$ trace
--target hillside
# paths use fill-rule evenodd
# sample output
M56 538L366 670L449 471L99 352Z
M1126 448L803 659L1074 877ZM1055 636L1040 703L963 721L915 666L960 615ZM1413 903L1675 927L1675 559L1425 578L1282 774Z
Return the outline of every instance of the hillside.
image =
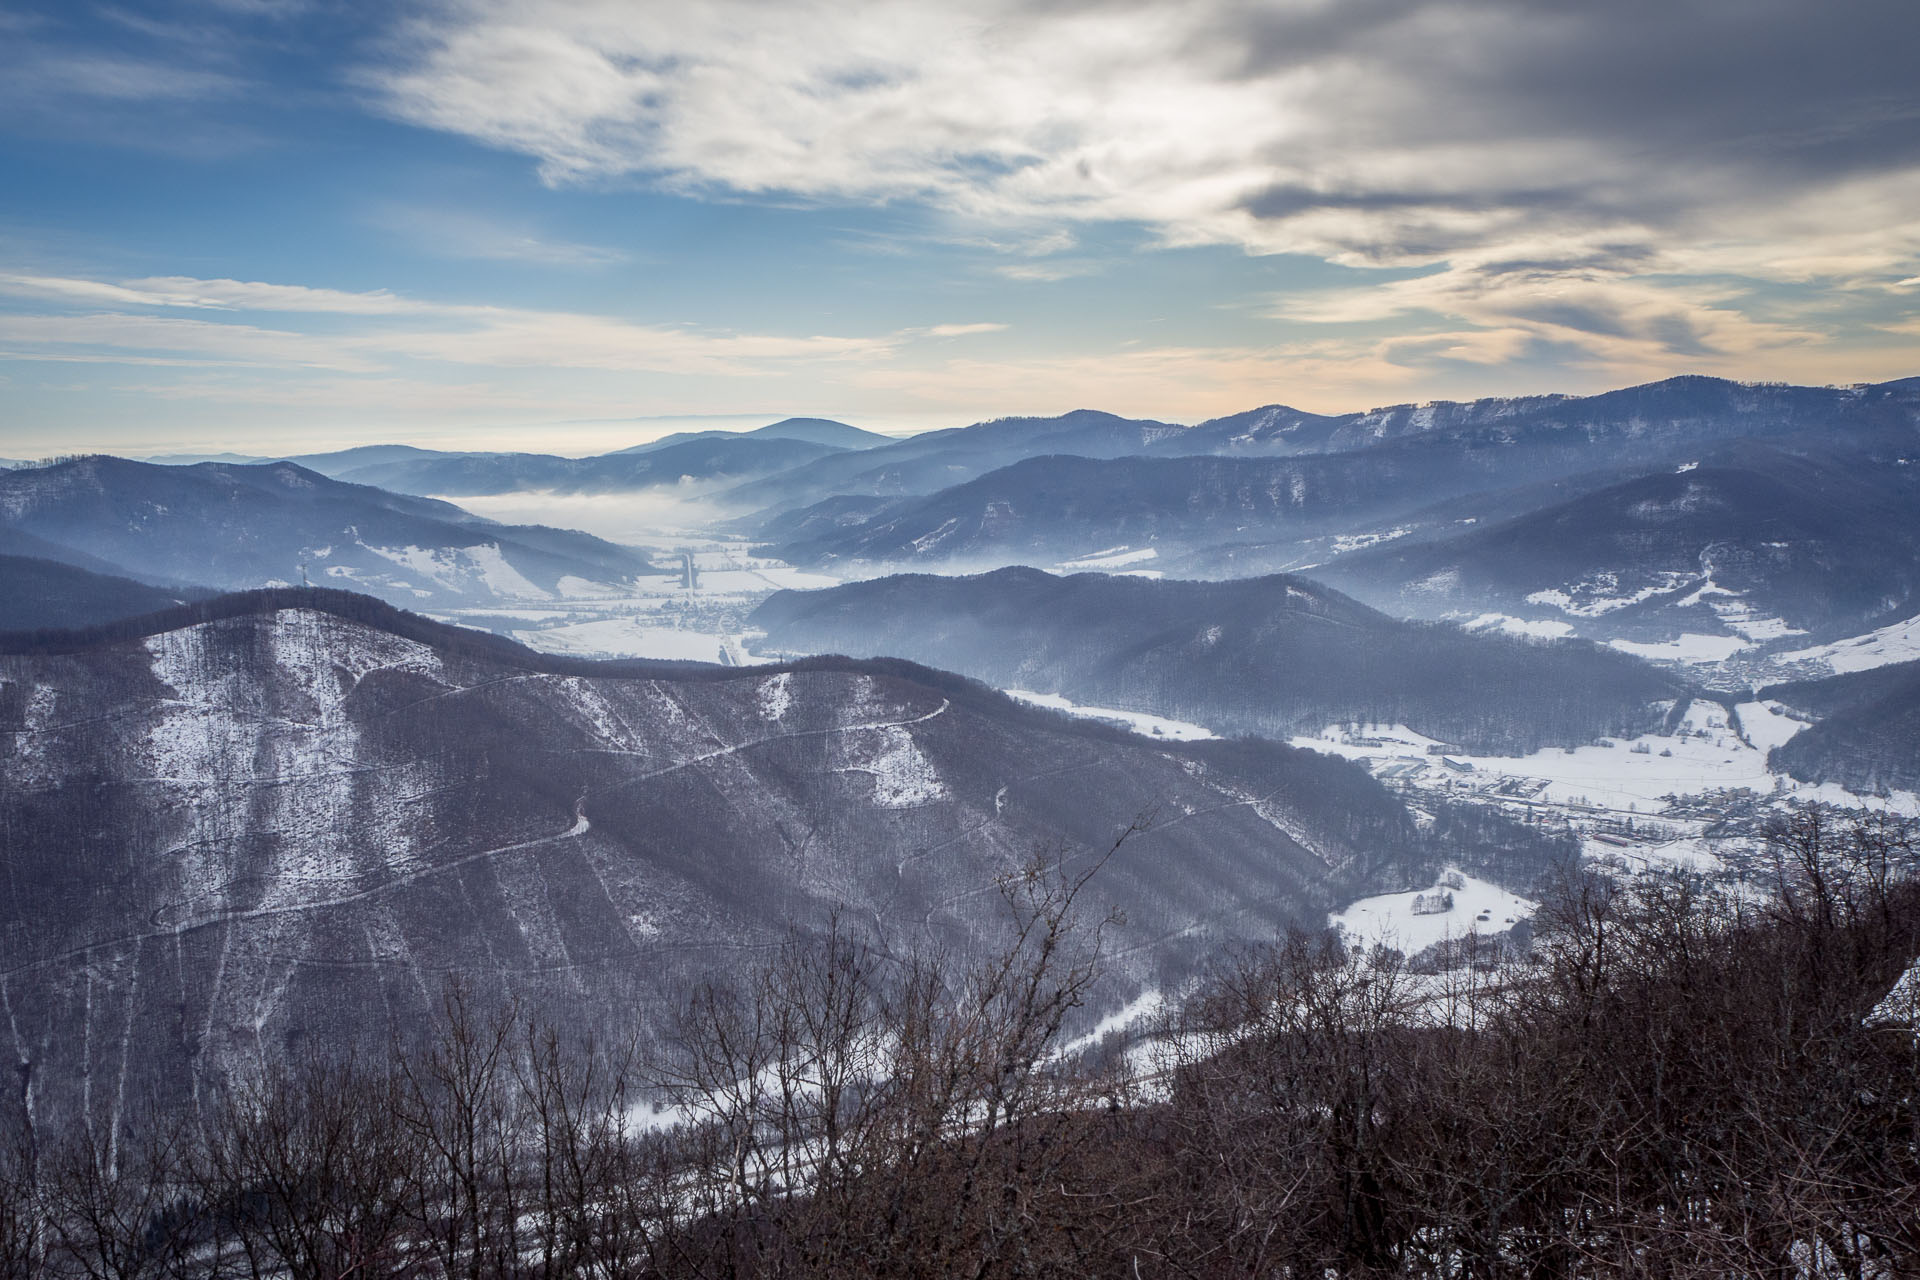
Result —
M89 457L44 467L0 473L0 528L58 544L138 578L240 589L311 579L355 586L398 602L448 606L561 593L563 580L620 583L647 569L645 553L573 531L494 524L446 503L339 482L292 464L163 466L108 457Z
M113 620L147 614L208 594L203 590L170 590L49 560L0 554L0 632L53 628L82 628Z
M1879 793L1891 790L1920 791L1920 660L1809 681L1784 683L1763 689L1759 695L1821 718L1771 753L1770 762L1794 777L1813 782L1834 782L1861 793Z
M864 449L898 442L897 438L829 419L793 417L744 432L713 431L677 432L648 443L617 451L620 455L652 452L692 440L723 438L774 439L798 441L839 449Z
M1051 454L1106 458L1141 454L1158 443L1179 438L1187 428L1153 420L1130 419L1095 410L1078 410L1055 418L1011 417L917 435L855 454L824 458L776 476L738 486L724 496L735 506L778 513L838 496L893 497L933 493L1027 458Z
M845 447L785 436L716 432L696 435L616 453L580 458L528 453L441 453L416 449L384 454L375 449L300 458L297 463L334 478L408 494L478 496L536 490L563 493L610 493L688 484L707 485L783 471L823 457L845 452Z
M1595 397L1478 402L1464 406L1351 415L1347 432L1322 432L1323 449L1265 451L1236 445L1248 424L1240 422L1209 438L1171 427L1125 456L1062 446L1037 455L928 493L924 477L902 477L891 488L871 483L790 486L791 506L840 494L897 497L860 523L788 545L788 554L817 563L870 565L1058 563L1116 544L1160 544L1161 558L1181 557L1207 572L1233 572L1231 548L1249 547L1241 565L1318 563L1351 546L1419 533L1436 537L1435 504L1453 503L1446 523L1511 517L1513 493L1591 475L1603 486L1637 472L1669 471L1728 439L1771 440L1819 454L1843 449L1896 459L1920 447L1920 391L1905 383L1852 389L1750 387L1708 379L1678 379ZM738 492L771 504L786 476Z
M512 996L581 1031L618 1019L650 1026L697 981L748 966L788 928L842 910L900 938L971 952L999 928L990 881L1038 856L1083 865L1146 809L1161 815L1100 873L1097 896L1126 912L1112 939L1116 983L1152 980L1233 938L1266 938L1432 860L1404 809L1355 766L1254 741L1165 745L1026 708L974 683L906 664L833 659L747 670L558 660L341 593L285 590L223 598L134 624L8 643L0 668L0 830L7 832L8 892L0 901L0 967L27 1104L49 1126L84 1111L97 1125L151 1092L164 1102L221 1081L238 1064L296 1058L308 1043L376 1052L419 1029L447 975L459 975L485 1004Z
M1461 610L1564 620L1588 633L1733 635L1759 643L1789 633L1858 630L1905 611L1920 589L1920 473L1873 454L1826 454L1816 458L1745 444L1661 473L1642 476L1496 524L1430 543L1397 542L1344 556L1317 570L1330 581L1388 609L1430 616Z
M1339 415L1313 415L1276 404L1200 424L1184 435L1158 444L1154 452L1281 455L1348 451L1423 436L1452 440L1460 446L1503 445L1522 451L1553 439L1581 441L1598 466L1734 439L1810 435L1837 442L1911 437L1920 400L1915 387L1902 382L1847 388L1738 383L1704 376L1684 376L1589 396L1546 395L1398 405Z
M1579 745L1600 736L1641 732L1660 722L1658 702L1683 696L1682 686L1635 659L1580 643L1545 643L1392 619L1312 581L1287 575L1204 584L1086 574L1058 577L1030 569L1010 568L974 577L898 576L770 597L751 618L776 650L898 656L959 671L1004 687L1062 695L1078 703L1140 711L1202 724L1221 732L1280 737L1317 732L1330 723L1397 723L1484 754L1524 754L1547 745Z

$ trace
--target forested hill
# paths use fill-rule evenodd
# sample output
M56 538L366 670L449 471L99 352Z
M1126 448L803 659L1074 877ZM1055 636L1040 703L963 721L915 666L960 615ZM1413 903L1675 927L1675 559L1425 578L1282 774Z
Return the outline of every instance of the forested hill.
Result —
M0 632L39 627L83 627L114 619L150 613L208 593L190 589L170 590L44 558L0 554Z
M1084 574L1064 577L1013 567L973 577L893 576L816 592L783 592L768 599L752 617L776 650L895 655L962 672L998 685L1063 695L1078 703L1137 710L1203 724L1218 731L1283 737L1340 722L1402 723L1443 741L1495 755L1652 729L1662 717L1658 702L1685 696L1680 682L1636 659L1582 642L1543 642L1392 619L1314 582L1287 575L1209 583Z
M1893 790L1920 791L1920 660L1822 679L1777 685L1761 690L1759 695L1822 718L1770 753L1771 763L1800 780L1836 782L1856 792L1871 793Z
M1175 981L1223 942L1273 938L1360 894L1425 881L1441 853L1398 802L1356 765L1266 742L1161 743L1020 705L980 684L907 664L827 658L772 669L590 663L543 657L491 636L439 626L361 597L289 589L231 597L89 631L9 637L0 675L0 831L6 832L8 893L0 903L0 956L22 1085L39 1124L109 1132L144 1097L179 1103L246 1067L297 1060L311 1044L378 1054L420 1027L449 977L487 1003L517 999L576 1029L654 1030L698 982L735 974L793 927L812 927L842 909L894 937L973 955L1003 928L992 884L1040 860L1086 870L1145 809L1168 813L1102 867L1095 897L1120 910L1110 1008L1141 983Z
M0 472L0 523L9 535L64 548L71 554L24 551L99 568L101 561L129 577L162 583L187 582L230 591L313 579L366 591L410 605L487 604L506 598L547 598L569 580L618 585L651 568L645 552L575 531L494 523L445 502L336 481L290 463L163 465L90 455L31 469Z

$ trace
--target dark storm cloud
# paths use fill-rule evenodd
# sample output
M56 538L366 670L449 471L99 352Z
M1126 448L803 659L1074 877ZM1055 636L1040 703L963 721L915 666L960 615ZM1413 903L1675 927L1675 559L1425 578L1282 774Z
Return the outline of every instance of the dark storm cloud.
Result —
M1672 191L1675 166L1703 165L1732 187L1758 190L1783 181L1821 181L1920 162L1920 100L1913 57L1920 48L1920 9L1908 0L1871 0L1841 4L1660 2L1387 4L1365 0L1300 13L1263 5L1221 13L1199 43L1236 49L1237 74L1253 78L1339 60L1365 68L1378 93L1348 98L1349 115L1329 121L1332 136L1355 145L1434 146L1491 139L1577 142L1611 151L1643 168L1650 181L1636 190L1598 175L1591 185L1483 192L1467 172L1456 191L1348 193L1334 198L1351 207L1447 202L1671 215L1688 203ZM1260 216L1274 216L1269 201L1248 204Z

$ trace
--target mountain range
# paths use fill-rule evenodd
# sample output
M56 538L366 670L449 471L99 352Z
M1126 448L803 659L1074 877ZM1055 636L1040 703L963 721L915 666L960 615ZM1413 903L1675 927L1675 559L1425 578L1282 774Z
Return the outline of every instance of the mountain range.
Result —
M371 485L405 494L481 496L523 491L566 493L607 493L730 481L788 470L815 459L846 451L840 447L799 439L716 432L594 457L574 458L532 453L447 453L423 450L390 451L384 446L293 459L296 463L341 481Z
M1348 449L1332 447L1346 437L1333 430L1321 434L1322 448L1279 450L1284 456L1237 457L1236 435L1203 428L1154 430L1136 448L1077 449L1036 433L1024 459L933 492L914 494L875 512L839 537L793 548L814 558L890 563L1026 554L1043 545L1065 559L1132 534L1182 543L1294 542L1409 517L1445 500L1590 474L1597 488L1621 468L1659 468L1698 459L1685 454L1730 439L1802 440L1823 450L1909 450L1920 446L1920 380L1847 390L1747 387L1700 378L1684 378L1604 396L1494 402L1350 415L1344 426L1359 434ZM880 497L869 471L835 492L846 496ZM806 494L818 463L796 472L792 492ZM861 454L866 465L886 461L903 445ZM1102 507L1096 496L1109 491L1116 500ZM1062 496L1076 504L1066 511L1054 505ZM770 494L778 484L767 480L755 487Z
M1059 577L1028 568L1009 568L974 577L893 576L808 592L785 591L768 598L750 618L776 651L898 656L974 676L997 685L1058 695L1083 704L1140 711L1204 725L1217 731L1286 738L1337 723L1404 724L1430 737L1487 755L1524 754L1548 745L1581 745L1604 735L1631 735L1656 729L1687 687L1639 660L1583 642L1538 642L1437 624L1400 622L1310 580L1286 575L1218 582L1166 581L1092 574Z
M1646 635L1681 631L1770 642L1792 633L1856 631L1911 612L1920 602L1920 467L1873 454L1829 451L1816 458L1744 442L1718 448L1697 461L1639 477L1499 523L1427 542L1404 539L1339 557L1317 571L1329 580L1399 613L1432 616L1438 611L1493 610L1529 618L1566 619L1588 634Z
M1395 612L1471 618L1486 611L1560 623L1567 632L1660 641L1693 631L1755 645L1797 630L1829 634L1914 612L1914 463L1920 462L1920 379L1845 389L1742 385L1701 378L1681 378L1603 395L1411 406L1326 418L1273 407L1187 429L1104 420L1100 448L1072 449L1036 432L1027 456L936 489L924 466L982 427L961 429L912 468L875 469L903 451L895 445L859 454L864 472L838 475L839 489L803 506L833 458L795 470L788 503L772 502L750 525L794 562L852 574L933 566L950 573L1019 564L1097 567L1101 555L1122 550L1142 569L1210 579L1309 568L1352 594ZM771 500L784 478L774 476L733 492ZM1656 603L1632 612L1599 606L1637 596Z
M790 418L748 431L678 432L644 444L598 456L572 457L530 452L438 450L406 445L383 444L277 458L230 454L179 454L158 456L147 460L174 466L208 462L244 464L287 461L332 478L417 495L480 496L534 490L568 493L605 493L670 486L732 482L791 468L828 454L894 443L894 438L827 419Z
M619 584L651 568L646 552L568 530L495 524L446 503L333 480L291 463L166 466L101 456L0 473L0 551L56 559L161 585L180 583L234 590L310 579L331 580L405 603L467 604L564 594L567 584Z

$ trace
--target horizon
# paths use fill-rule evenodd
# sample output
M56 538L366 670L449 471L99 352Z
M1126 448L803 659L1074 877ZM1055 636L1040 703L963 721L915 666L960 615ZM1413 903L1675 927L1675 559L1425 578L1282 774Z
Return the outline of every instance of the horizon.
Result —
M305 448L274 453L246 451L239 440L198 447L192 442L176 442L130 450L70 447L51 453L4 459L18 465L45 466L75 457L112 456L134 461L227 461L235 463L271 462L385 446L416 448L427 452L530 453L576 458L595 457L654 442L676 434L726 433L743 434L791 420L826 420L870 431L901 441L934 431L960 429L1013 420L1050 420L1085 412L1112 413L1095 405L1080 405L1057 414L1000 414L964 423L938 422L906 430L894 430L812 414L741 414L667 415L553 425L591 427L609 430L631 423L653 423L644 436L610 436L599 446L530 449L457 447L382 436L355 438L321 448ZM1920 378L1918 373L1883 379L1803 385L1777 379L1727 379L1705 374L1679 372L1663 378L1584 393L1544 391L1532 394L1544 398L1576 399L1622 392L1689 378L1705 378L1744 387L1803 386L1840 390L1882 386ZM1439 398L1316 411L1330 417L1378 413L1400 408L1524 397L1496 395L1469 399ZM1198 417L1189 419L1155 419L1167 425L1192 428L1212 420ZM1297 409L1301 407L1276 403L1248 406L1236 414L1274 408Z

